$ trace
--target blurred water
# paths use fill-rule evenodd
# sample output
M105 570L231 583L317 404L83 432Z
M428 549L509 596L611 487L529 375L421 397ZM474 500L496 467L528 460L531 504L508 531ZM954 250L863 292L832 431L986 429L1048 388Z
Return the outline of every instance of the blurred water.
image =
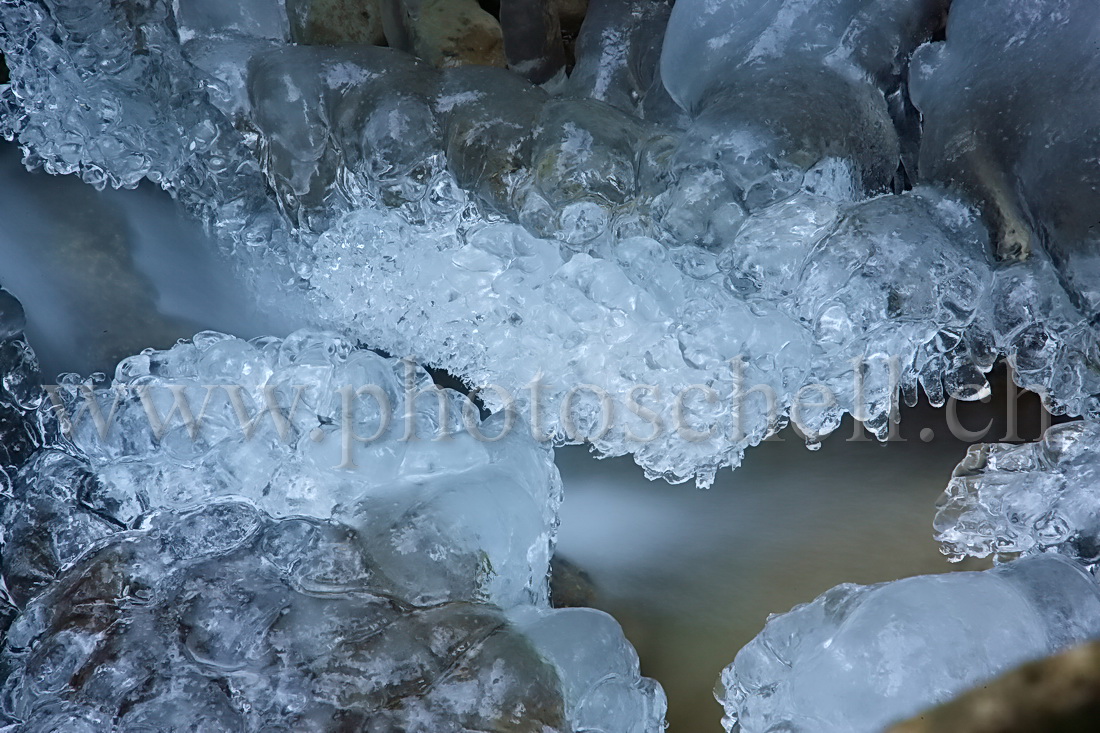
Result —
M112 370L118 359L147 347L166 347L203 329L217 329L248 337L265 334L284 335L292 329L257 312L215 253L215 246L196 224L183 218L168 195L148 184L131 191L97 191L72 176L54 176L24 170L17 146L0 143L0 221L0 283L22 301L28 316L27 334L48 379L68 370L83 373Z
M597 606L615 615L642 657L643 672L660 680L669 697L670 732L720 731L721 710L710 693L720 671L762 627L769 613L783 612L842 582L873 583L914 575L987 567L983 562L948 563L931 537L934 503L969 444L950 436L945 410L924 405L902 411L901 442L852 441L851 418L814 453L790 430L748 452L743 466L722 472L710 491L647 481L629 457L595 462L582 446L560 449L557 460L566 488L557 551L588 572L593 582ZM958 406L959 421L973 431L990 423L989 441L1006 437L1011 410L1004 369L994 372L994 394L987 404L973 403ZM1023 394L1016 404L1018 437L1033 440L1040 435L1041 409L1034 395Z

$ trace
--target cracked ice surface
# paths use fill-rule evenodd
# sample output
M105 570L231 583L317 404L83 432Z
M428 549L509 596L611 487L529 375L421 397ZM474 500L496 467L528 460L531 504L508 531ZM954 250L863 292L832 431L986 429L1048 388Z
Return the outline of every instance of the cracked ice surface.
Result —
M638 658L611 617L591 609L550 610L545 587L561 489L549 449L518 430L495 442L478 441L464 426L492 436L497 417L483 423L468 398L449 390L425 394L414 405L404 401L405 389L430 389L431 380L421 368L354 347L333 334L308 332L248 342L208 331L167 351L148 351L120 362L111 386L97 388L72 376L40 407L34 428L44 446L16 473L4 505L3 575L13 615L0 656L5 695L0 714L19 731L139 730L330 731L335 727L411 731L658 731L663 723L664 697L657 684L638 675ZM175 398L171 387L195 404L193 419L161 431ZM353 410L340 395L344 384L377 388ZM340 434L370 435L379 434L345 461ZM18 362L7 360L6 394L19 392ZM436 396L450 403L450 422L439 424ZM97 424L89 399L100 405L113 422ZM386 402L397 417L387 428L381 419ZM286 422L258 410L275 404ZM410 424L421 439L403 440ZM431 440L437 429L450 432L446 440Z
M438 71L388 48L288 46L282 8L275 0L250 0L227 12L197 1L175 13L163 2L133 5L77 0L6 4L1 41L14 80L4 96L4 129L28 150L28 162L58 173L77 172L96 185L130 185L147 176L172 192L223 236L229 254L252 281L282 281L256 295L297 318L351 335L392 353L412 353L479 386L499 385L529 407L526 386L545 376L541 431L561 440L590 440L604 455L631 452L650 475L708 483L718 467L738 464L743 451L793 416L814 443L850 411L885 436L898 385L911 403L922 386L933 401L984 394L984 374L999 354L1013 359L1019 382L1044 394L1054 411L1097 413L1096 335L1087 294L1059 232L1081 235L1096 189L1070 199L1072 214L1036 206L1028 225L1052 242L1022 262L1006 261L998 198L975 193L955 173L921 174L913 191L889 193L914 176L920 125L907 91L909 53L943 20L941 3L774 2L740 23L745 3L731 3L702 31L689 21L700 2L642 13L587 36L582 72L600 58L619 59L597 83L578 76L574 96L554 96L500 69L468 67ZM981 35L978 50L956 46L977 14L960 10L944 54L983 54L1007 35L1036 53L1056 42L1063 28L1043 14L995 13L999 33ZM965 80L921 51L920 102L935 129L953 129L932 98L958 93ZM572 421L557 408L573 388L588 383L612 394L615 417L605 432L592 400L578 399ZM1042 1L1085 23L1095 10L1088 2ZM1011 174L1029 180L1051 174L1041 156ZM707 82L726 60L735 65L734 87ZM779 415L769 422L766 399L755 384L774 389ZM1033 124L1021 96L996 99ZM1098 94L1094 75L1078 83L1082 103ZM989 173L988 155L960 163ZM486 391L486 404L499 409L505 400ZM665 36L659 68L653 38ZM691 112L676 110L664 87ZM780 78L784 95L763 82ZM819 399L824 384L836 399Z

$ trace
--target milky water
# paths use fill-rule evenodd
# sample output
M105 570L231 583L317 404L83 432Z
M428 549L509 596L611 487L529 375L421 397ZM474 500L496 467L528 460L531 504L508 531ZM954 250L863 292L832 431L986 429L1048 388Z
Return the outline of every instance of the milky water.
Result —
M63 372L111 371L119 359L148 347L166 347L201 330L215 327L247 338L263 334L284 335L292 329L257 310L215 255L216 249L197 224L179 215L176 205L165 194L147 183L129 191L109 190L98 192L75 177L26 172L21 163L18 147L6 143L0 147L0 219L5 223L0 234L0 283L22 301L28 317L27 334L48 378Z
M790 430L756 448L737 471L723 471L710 491L646 481L628 458L593 461L582 446L559 449L557 459L566 489L557 549L589 572L596 590L595 605L615 614L643 659L643 672L659 679L668 694L670 731L718 731L719 708L710 693L717 675L739 649L761 631L768 614L784 612L843 582L874 583L923 574L985 568L988 562L970 560L951 565L942 554L930 531L935 503L969 444L950 435L946 411L923 404L902 412L899 441L881 444L856 431L850 419L814 453ZM1014 423L1019 439L1038 438L1043 417L1035 395L1018 396L1014 409L1002 370L997 370L990 402L958 405L957 414L964 428L977 431L989 425L988 440L1004 438Z

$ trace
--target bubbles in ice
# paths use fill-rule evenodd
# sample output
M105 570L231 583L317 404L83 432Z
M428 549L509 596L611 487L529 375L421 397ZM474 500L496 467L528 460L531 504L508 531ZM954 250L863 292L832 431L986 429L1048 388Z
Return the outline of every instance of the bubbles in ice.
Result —
M1050 427L1039 442L1023 444L985 444L974 446L956 469L953 479L940 499L935 523L936 537L949 557L956 560L966 556L1007 558L1051 552L1073 557L1094 569L1100 561L1100 526L1096 512L1097 501L1096 472L1100 462L1100 427L1093 421L1080 421Z
M1099 393L1096 332L1081 257L1067 255L1076 225L1095 213L1085 186L1071 196L1041 182L1018 187L1050 244L1021 263L996 258L1000 230L988 235L988 203L950 170L922 165L921 186L904 192L916 153L945 160L970 89L967 62L989 38L921 51L910 74L910 52L942 28L945 3L935 0L876 2L677 3L668 18L664 4L596 4L582 35L576 73L558 96L496 67L432 68L392 48L287 45L278 0L253 0L233 10L174 12L159 1L131 16L89 0L16 3L4 14L2 41L14 82L5 95L4 129L52 172L79 172L94 184L131 185L145 175L171 190L230 241L231 255L248 278L282 283L257 290L274 308L396 353L409 352L490 392L502 387L525 410L533 378L551 377L539 429L561 440L588 440L603 454L632 453L649 475L708 484L717 468L738 463L743 450L794 418L814 442L850 411L885 436L899 386L910 403L922 387L934 403L985 394L984 374L999 356L1010 358L1022 385L1040 392L1055 412L1093 414ZM952 10L952 24L995 15L998 38L1019 25L1026 53L1046 57L1050 45L1074 44L1081 56L1091 53L1066 27L1087 27L1092 10L1073 2L1053 13L998 12L975 0ZM557 409L571 391L585 384L611 396L615 417L604 432L592 406L600 394L576 398L577 414ZM996 88L981 103L1009 110L1046 91L1001 94ZM1045 121L1007 112L1025 140L1043 140ZM1000 116L977 116L981 139L996 139ZM921 142L909 82L932 132ZM1096 146L1092 137L1063 134L1084 152ZM1048 194L1061 202L1057 222L1045 213ZM1048 62L1060 74L1077 61ZM1026 74L1027 88L1052 86ZM1057 130L1079 124L1067 115Z

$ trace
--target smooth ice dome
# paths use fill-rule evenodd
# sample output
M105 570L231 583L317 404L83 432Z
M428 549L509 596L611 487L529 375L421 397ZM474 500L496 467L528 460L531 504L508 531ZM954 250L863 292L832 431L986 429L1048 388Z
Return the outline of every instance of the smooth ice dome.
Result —
M840 585L808 604L770 618L763 632L741 650L732 665L723 671L718 695L726 711L725 730L755 733L783 730L798 733L876 733L889 724L949 698L1024 661L1045 656L1074 643L1100 636L1100 588L1079 563L1054 555L1019 560L988 571L914 577L872 586Z
M1100 123L1095 112L1100 105L1100 6L1088 0L1029 3L1000 2L996 0L962 0L951 3L945 41L923 45L913 57L910 84L913 100L921 112L924 132L920 154L920 178L949 184L979 202L1003 257L1024 257L1030 252L1044 253L1055 262L1064 285L1086 312L1095 313L1100 301L1097 255L1100 233L1100 174L1094 160L1100 145Z
M421 367L355 347L331 333L298 332L289 338L246 341L208 332L166 351L150 350L121 362L109 387L71 377L38 405L39 449L15 476L4 509L3 577L13 618L0 655L5 691L0 716L15 731L139 730L334 731L351 727L384 731L659 731L664 715L664 695L656 684L639 676L637 657L612 619L594 609L551 610L546 585L561 487L550 450L522 431L499 433L499 416L482 422L478 408L460 393L436 388ZM8 389L19 389L17 364L9 363Z

